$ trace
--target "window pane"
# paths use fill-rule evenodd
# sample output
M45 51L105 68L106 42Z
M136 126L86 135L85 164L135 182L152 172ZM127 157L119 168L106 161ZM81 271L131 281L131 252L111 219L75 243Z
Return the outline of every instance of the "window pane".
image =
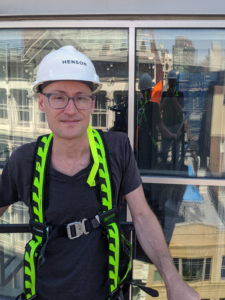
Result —
M0 234L0 274L1 272L0 281L0 299L6 299L2 296L14 296L14 297L23 292L23 281L24 275L23 264L25 243L31 239L31 235L27 233L17 233L13 234ZM0 224L18 224L29 223L28 210L23 203L19 202L9 208L0 219Z
M202 279L203 265L204 260L202 259L182 259L182 267L183 273L182 271L183 278L187 281L193 281L200 280Z
M34 82L38 64L45 55L51 51L65 45L73 45L79 50L85 53L93 62L102 83L102 89L96 96L96 112L97 118L93 118L93 127L98 127L104 130L113 129L127 132L127 114L123 118L125 126L117 126L118 120L118 114L123 113L120 102L127 108L127 97L123 97L119 98L114 96L115 93L128 94L128 29L26 29L16 29L2 30L0 32L0 77L1 81L0 98L0 150L3 154L1 157L1 166L5 164L6 153L11 155L11 151L23 143L33 141L38 136L49 132L46 120L42 113L38 108L37 99L32 90L32 83ZM116 105L119 107L118 112L110 108Z
M222 298L225 294L225 288L224 284L225 274L225 243L224 236L225 232L224 221L224 187L220 187L192 186L193 193L189 194L190 186L154 184L144 184L144 190L147 201L156 214L162 226L175 266L184 279L191 286L199 293L201 298L218 298ZM166 291L163 284L157 281L157 273L154 265L152 265L141 249L139 244L136 240L135 255L136 264L134 264L134 273L139 280L145 280L147 285L159 291L161 300L166 300ZM146 264L148 264L148 269L146 272ZM193 197L186 197L187 194ZM200 194L201 201L198 200Z
M225 256L223 256L222 259L221 272L221 278L225 279Z
M224 102L225 86L224 76L225 60L225 30L201 29L138 29L136 39L136 149L136 155L139 167L143 174L168 174L190 176L224 176L225 166L224 161L224 151L225 129L224 125L225 109ZM147 91L152 85L149 78L144 80L143 73L151 76L154 88L151 99Z
M117 116L119 112L109 108L124 102L127 108L127 97L115 97L115 93L128 95L128 29L122 29L33 29L13 30L0 30L0 77L1 81L0 98L0 169L4 166L7 159L14 149L20 145L34 140L40 135L49 132L45 116L38 108L37 98L32 91L32 83L34 82L38 64L46 54L65 45L72 45L85 54L92 60L102 83L102 89L96 96L96 109L92 121L92 126L104 130L113 129L118 130L117 121ZM15 296L23 290L23 262L24 246L29 237L25 234L4 234L0 236L0 296ZM0 219L0 223L28 223L28 212L20 205L12 208ZM127 131L127 119L125 125L119 130Z
M205 272L204 276L205 280L209 280L210 279L211 269L211 258L207 258L206 261Z

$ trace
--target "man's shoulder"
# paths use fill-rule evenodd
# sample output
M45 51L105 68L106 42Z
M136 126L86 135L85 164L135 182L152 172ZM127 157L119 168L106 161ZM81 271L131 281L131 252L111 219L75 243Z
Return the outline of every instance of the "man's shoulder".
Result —
M108 130L110 131L103 132L103 137L107 147L110 153L115 152L119 152L123 150L125 146L129 144L129 139L127 133L118 131Z
M107 131L103 132L103 136L106 141L113 142L119 142L119 143L127 141L128 137L127 133L125 132L109 130L110 131Z
M27 143L20 146L14 150L10 158L12 161L17 162L23 162L27 160L32 160L33 158L34 153L35 149L36 142L30 142L32 143Z
M103 136L108 139L108 138L111 139L109 138L115 139L119 139L123 140L127 138L128 136L126 132L119 131L109 130L107 131L103 131Z

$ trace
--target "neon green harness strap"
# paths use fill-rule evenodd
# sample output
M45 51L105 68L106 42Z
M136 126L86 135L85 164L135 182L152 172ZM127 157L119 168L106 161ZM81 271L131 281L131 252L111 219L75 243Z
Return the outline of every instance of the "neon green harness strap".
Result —
M32 203L32 211L33 221L39 223L43 224L44 220L44 215L43 206L44 202L43 200L44 186L46 163L49 148L52 138L52 134L41 137L37 145L38 145L35 160L32 191L32 195L31 199ZM43 237L33 234L33 236L26 246L24 258L24 285L25 295L26 299L32 299L36 294L36 270L38 258L38 253L43 243Z
M93 132L90 125L89 125L87 129L88 138L91 151L94 162L92 168L88 177L87 182L90 187L92 187L96 185L95 178L99 168L99 160L96 146Z
M100 189L102 208L102 212L103 214L112 210L113 206L112 196L111 183L107 162L105 148L103 143L102 138L98 131L92 129L88 136L92 138L89 139L93 159L98 158L97 162L94 161L93 168L95 164L99 163L98 172L100 184ZM120 247L120 236L119 232L118 225L112 217L112 222L105 221L107 225L105 226L108 234L108 242L109 256L108 260L109 266L109 285L110 293L113 294L117 290L119 283L119 269Z

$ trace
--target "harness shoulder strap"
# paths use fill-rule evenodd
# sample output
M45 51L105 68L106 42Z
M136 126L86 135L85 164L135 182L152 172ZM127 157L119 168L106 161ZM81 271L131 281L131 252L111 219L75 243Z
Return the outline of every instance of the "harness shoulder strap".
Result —
M115 221L115 211L113 215L108 213L113 210L113 204L111 188L111 181L107 162L105 148L101 135L97 130L92 129L89 127L88 131L88 135L93 158L95 159L96 152L98 159L98 176L100 187L100 194L102 209L102 221L107 231L108 241L109 256L108 260L109 266L109 285L110 293L113 293L118 288L119 270L119 246L120 242L118 225Z
M52 139L52 134L39 137L37 141L34 162L33 179L31 191L31 222L35 226L32 226L33 230L33 235L31 239L26 246L24 258L24 285L25 295L26 299L31 299L35 297L36 293L36 270L38 263L38 253L43 243L45 238L44 213L44 199L46 170L48 166L50 155L50 151L48 151L51 145Z
M95 142L96 151L98 154L98 160L99 164L98 173L98 181L100 185L100 196L102 207L101 222L107 231L109 256L108 259L109 283L109 298L114 300L114 296L119 293L121 287L128 278L128 276L130 273L132 265L132 248L130 243L122 233L121 235L119 223L117 216L117 200L112 193L113 189L112 186L113 184L110 160L107 145L104 139L104 135L102 131L92 130L91 133ZM126 248L126 253L123 252Z

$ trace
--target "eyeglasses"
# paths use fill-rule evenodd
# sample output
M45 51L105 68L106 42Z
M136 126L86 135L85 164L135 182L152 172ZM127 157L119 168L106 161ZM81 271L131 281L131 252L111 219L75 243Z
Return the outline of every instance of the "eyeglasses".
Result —
M68 104L70 99L72 99L75 106L78 110L87 110L91 108L93 99L94 99L94 96L83 95L79 95L72 97L67 96L66 94L58 93L40 93L42 94L46 97L48 98L49 104L51 108L58 109L64 109Z

